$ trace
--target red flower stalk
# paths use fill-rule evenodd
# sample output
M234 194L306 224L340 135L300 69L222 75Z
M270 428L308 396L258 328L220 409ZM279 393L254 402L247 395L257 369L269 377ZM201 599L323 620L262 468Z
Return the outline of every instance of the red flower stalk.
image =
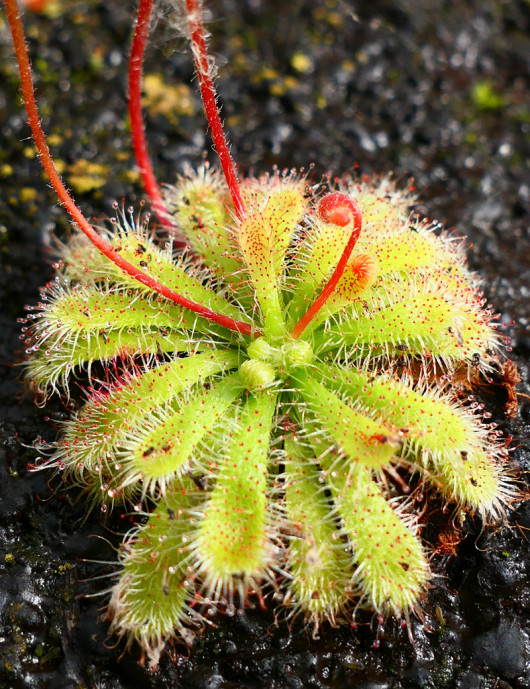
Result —
M66 188L54 164L40 121L36 102L28 54L25 42L21 20L18 11L16 0L4 0L21 80L21 86L29 124L41 162L48 177L61 202L73 220L96 247L116 265L136 280L165 297L205 318L234 331L249 335L254 333L251 325L217 313L184 297L163 285L124 259L104 240L100 237L83 214Z
M294 339L298 339L332 294L343 274L351 254L360 234L362 226L362 218L360 209L356 202L346 195L339 192L328 193L321 200L318 207L318 213L323 220L340 226L346 226L352 221L353 225L351 235L338 263L332 275L319 296L292 330L291 335Z

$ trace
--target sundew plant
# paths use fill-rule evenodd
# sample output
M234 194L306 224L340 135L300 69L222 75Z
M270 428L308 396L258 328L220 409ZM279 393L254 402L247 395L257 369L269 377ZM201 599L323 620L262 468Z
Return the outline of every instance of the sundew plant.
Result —
M30 308L24 326L28 378L41 401L54 393L68 398L78 376L90 383L82 406L63 424L61 434L41 463L83 489L93 505L138 513L138 525L125 536L120 552L121 568L111 588L108 609L111 631L138 645L154 667L167 642L175 638L188 644L216 612L232 615L252 598L264 605L276 605L288 617L301 614L316 633L321 623L352 623L359 607L406 619L418 613L431 577L430 554L420 535L430 503L446 505L456 522L468 512L489 521L499 518L517 493L505 469L503 444L483 408L468 395L478 370L486 380L502 353L502 338L466 263L462 240L441 233L438 225L411 214L412 194L386 177L360 180L348 177L319 184L292 170L239 179L219 119L199 0L174 0L170 7L190 43L207 118L220 162L219 171L204 165L161 192L147 156L140 104L143 56L151 20L153 0L140 0L128 72L132 139L144 185L167 238L158 240L146 222L125 211L117 213L111 230L95 230L83 216L56 172L39 120L16 0L5 0L29 122L45 170L75 226L70 240L61 246L56 278L42 290L40 304Z

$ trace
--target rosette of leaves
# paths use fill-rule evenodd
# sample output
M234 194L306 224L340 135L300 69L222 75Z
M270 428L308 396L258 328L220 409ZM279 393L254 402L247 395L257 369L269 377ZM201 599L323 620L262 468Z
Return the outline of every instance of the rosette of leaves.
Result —
M141 272L240 326L231 329L160 296L112 264L81 234L64 245L57 275L27 318L28 377L42 396L54 391L68 396L72 378L84 370L92 385L84 405L67 421L47 463L87 490L95 503L143 506L145 520L125 539L120 577L113 587L109 609L113 631L139 643L155 665L166 642L175 636L190 642L196 629L216 610L232 614L254 594L261 602L272 589L292 614L300 611L315 625L349 619L358 605L397 616L416 612L432 573L409 487L447 503L456 511L498 517L512 493L496 434L476 405L458 399L470 367L487 372L501 343L473 277L466 267L461 241L434 231L439 227L410 215L411 194L399 191L389 178L361 181L345 179L329 195L319 195L294 173L243 181L244 218L235 216L228 187L218 174L205 167L168 191L166 202L189 247L183 255L157 243L145 226L123 212L107 238L115 251Z

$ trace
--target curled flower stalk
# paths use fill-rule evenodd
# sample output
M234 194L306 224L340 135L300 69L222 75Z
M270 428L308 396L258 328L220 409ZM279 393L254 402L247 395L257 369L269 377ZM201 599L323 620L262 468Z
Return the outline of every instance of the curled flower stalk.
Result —
M69 397L73 379L83 375L91 383L84 403L66 422L43 464L84 488L95 505L142 511L144 518L125 539L121 553L121 571L112 589L108 609L112 632L140 645L154 667L167 642L176 638L188 643L217 611L231 615L255 596L261 604L280 599L287 615L302 614L316 631L323 622L352 621L359 606L397 617L418 614L431 576L429 551L420 534L430 503L448 504L457 515L478 514L485 520L499 518L516 493L505 467L505 455L496 430L468 397L471 367L487 374L499 357L502 344L492 312L486 309L474 275L467 268L461 242L437 232L437 226L410 214L412 199L388 177L358 180L345 177L327 189L308 185L304 176L289 172L239 180L220 123L197 0L187 0L183 7L207 115L224 175L205 165L160 194L147 154L138 104L133 104L136 150L156 212L179 240L178 251L155 240L147 225L127 212L119 213L110 231L95 231L81 214L55 172L39 123L14 0L5 0L23 81L30 122L44 164L59 195L80 229L62 248L56 276L24 320L28 378L42 400L55 393ZM133 98L138 98L151 1L141 0L134 51Z

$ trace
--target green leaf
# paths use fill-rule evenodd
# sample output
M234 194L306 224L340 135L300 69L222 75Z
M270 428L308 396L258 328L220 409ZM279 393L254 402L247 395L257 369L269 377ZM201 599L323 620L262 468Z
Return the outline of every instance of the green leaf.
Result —
M201 463L196 455L198 447L215 426L219 426L226 411L244 390L238 372L224 378L205 390L201 386L187 395L176 398L168 408L156 410L151 414L141 420L141 425L132 429L122 443L122 448L117 457L123 468L124 480L142 481L145 490L153 492L155 486L165 487L174 476L180 476L187 470L191 469L190 462L194 460L194 471L201 470ZM207 455L207 448L203 448L201 455Z
M63 437L50 461L73 475L79 480L86 481L88 476L96 475L102 484L112 484L115 476L121 477L122 468L116 460L116 453L127 437L134 432L135 427L141 427L143 418L162 406L199 381L237 366L239 361L237 353L230 351L214 351L177 359L131 377L124 383L114 387L107 393L95 393L82 409L65 424Z
M147 653L151 666L156 666L166 641L174 637L179 637L186 643L191 643L193 636L191 628L200 626L200 615L192 610L187 603L193 592L193 579L189 576L188 567L190 534L193 530L193 519L189 512L198 506L190 480L175 486L158 505L146 524L140 527L129 539L122 558L123 568L118 582L113 588L108 614L112 620L111 631L130 640L135 639Z
M216 483L206 507L199 531L197 547L197 559L207 590L213 591L246 589L250 580L258 585L271 561L271 545L268 532L267 487L267 473L268 451L276 399L276 392L263 392L250 396L241 411L237 424L237 430L231 433L226 455L221 462Z
M331 467L330 460L324 459L323 465L327 472L327 482L344 525L344 529L353 547L353 559L357 565L352 581L359 586L364 604L380 612L388 612L398 616L416 608L430 575L429 567L419 539L405 524L390 505L375 481L369 468L358 464L343 464L341 469L335 464Z
M471 359L475 353L484 354L491 346L495 347L496 336L473 304L453 302L449 296L439 296L434 285L429 291L419 292L408 298L364 312L359 311L339 324L331 326L326 331L315 333L315 350L322 352L342 348L349 348L351 357L368 356L401 356L405 354L439 358L443 361ZM443 286L439 286L438 291L443 291Z
M162 284L183 296L212 310L237 320L245 319L245 314L229 302L219 293L204 284L209 276L203 271L190 269L189 260L181 256L175 257L170 249L160 249L141 227L134 228L129 225L126 217L122 217L122 226L118 226L110 242L113 248L127 261ZM152 289L143 286L134 278L123 272L100 253L81 236L63 251L64 260L68 262L64 272L66 277L71 280L77 280L83 283L101 280L109 281L118 289L133 288L144 294L152 295ZM162 304L166 301L160 297L156 297Z
M342 452L355 462L365 466L380 467L390 462L394 454L399 448L399 440L391 427L374 421L366 416L355 411L316 380L302 372L297 370L293 375L302 398L311 413L323 427L327 433L337 444Z
M230 227L233 222L231 211L232 203L224 178L216 171L206 166L202 166L195 175L189 178L180 178L178 186L167 189L166 196L169 212L173 214L179 229L190 243L193 250L215 276L229 283L240 282L240 278L236 273L243 267L242 258Z
M382 377L375 378L357 371L349 371L316 363L316 368L327 386L350 399L354 407L378 420L384 420L400 430L404 443L403 454L427 470L428 479L444 494L446 500L453 501L461 508L470 509L481 514L496 514L506 497L506 489L497 457L497 448L489 442L481 427L480 420L469 410L465 410L445 393L432 389L415 390L402 381L397 381ZM487 446L490 451L490 457L486 451Z
M189 352L199 348L194 331L215 332L215 326L188 310L156 298L147 298L141 292L134 290L113 291L108 288L94 285L80 285L64 288L53 283L44 296L39 317L28 333L34 354L28 364L28 374L35 388L44 393L47 388L56 389L59 384L67 388L69 377L76 368L81 367L90 370L95 361L104 361L120 356L134 356L164 352ZM229 335L227 329L217 328L222 336Z
M292 596L306 615L316 623L323 617L334 623L348 601L352 574L351 563L327 496L323 491L315 461L291 435L285 439L285 505L289 535L288 565L291 576L288 596Z

